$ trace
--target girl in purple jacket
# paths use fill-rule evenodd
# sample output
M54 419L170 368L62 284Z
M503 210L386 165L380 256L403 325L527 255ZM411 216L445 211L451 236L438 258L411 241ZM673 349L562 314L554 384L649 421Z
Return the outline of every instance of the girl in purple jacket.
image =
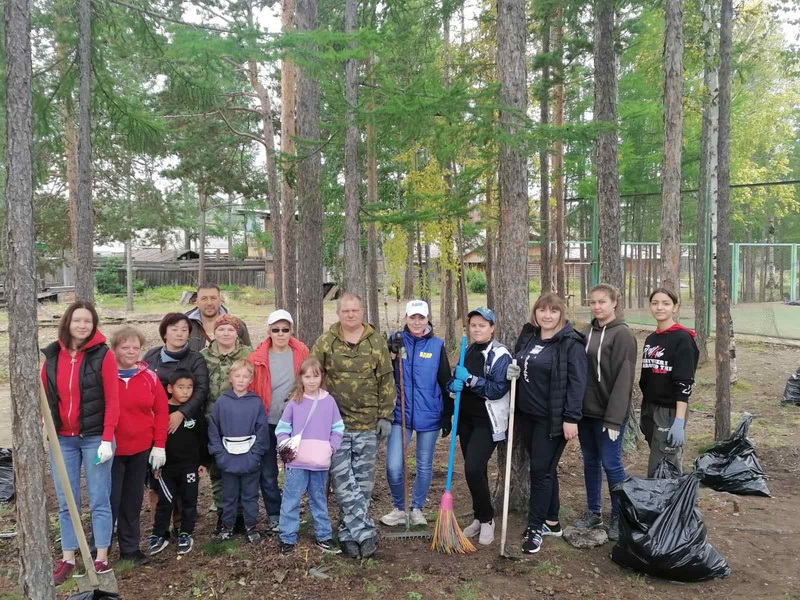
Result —
M304 492L308 492L310 509L315 525L316 545L325 552L340 553L332 538L332 527L329 519L326 496L327 480L333 453L339 448L344 430L344 425L335 400L324 388L324 369L317 358L311 356L301 364L297 380L275 431L279 449L286 443L296 447L296 453L286 464L286 468L280 518L280 551L282 555L289 555L294 551L299 527L299 513L301 500ZM299 444L291 443L299 438Z

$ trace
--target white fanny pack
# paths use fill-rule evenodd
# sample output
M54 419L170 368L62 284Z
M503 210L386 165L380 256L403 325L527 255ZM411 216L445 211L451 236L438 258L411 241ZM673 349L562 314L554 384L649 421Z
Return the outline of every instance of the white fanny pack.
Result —
M256 441L256 435L249 435L251 436L231 437L223 437L222 442L223 446L227 452L233 455L239 455L248 453Z

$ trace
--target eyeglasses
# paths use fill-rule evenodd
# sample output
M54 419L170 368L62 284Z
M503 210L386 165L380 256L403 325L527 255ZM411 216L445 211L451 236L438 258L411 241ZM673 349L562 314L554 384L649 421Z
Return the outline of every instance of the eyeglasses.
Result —
M291 329L289 328L272 328L271 331L273 333L290 333Z

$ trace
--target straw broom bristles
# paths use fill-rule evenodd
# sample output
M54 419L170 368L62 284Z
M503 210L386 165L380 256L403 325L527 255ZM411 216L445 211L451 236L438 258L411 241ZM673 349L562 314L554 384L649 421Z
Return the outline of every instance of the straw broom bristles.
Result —
M452 494L449 492L444 492L433 533L431 548L436 551L449 554L464 554L476 551L475 547L463 533L459 526L453 510L453 505Z

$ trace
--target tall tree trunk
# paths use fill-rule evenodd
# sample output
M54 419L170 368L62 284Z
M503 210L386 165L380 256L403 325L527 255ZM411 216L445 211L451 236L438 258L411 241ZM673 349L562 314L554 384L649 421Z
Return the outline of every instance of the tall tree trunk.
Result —
M299 226L298 247L302 249L302 267L298 271L298 310L299 318L298 337L310 347L322 332L323 318L322 278L323 268L322 260L323 214L321 191L320 118L320 90L318 78L304 68L297 68L297 138L304 141L300 151L301 160L298 165L297 178L297 192L300 221ZM296 25L298 33L311 32L317 28L318 0L296 0ZM305 50L312 53L316 51L316 45L310 44Z
M403 293L402 298L409 300L413 298L414 294L414 282L415 276L414 272L415 266L414 258L415 254L415 245L418 250L418 254L417 258L418 262L419 286L423 286L422 273L422 256L420 246L415 244L415 236L415 230L408 227L404 229L406 237L406 265L404 279Z
M6 164L5 211L7 250L5 261L7 271L6 290L8 300L9 370L12 422L13 461L16 493L16 508L17 554L19 562L19 586L22 598L34 600L50 600L54 598L47 510L44 482L47 475L38 400L39 374L33 199L33 132L31 30L31 0L6 0L4 14L6 125Z
M370 221L367 226L367 299L369 322L380 331L378 291L379 287L378 264L379 235L375 221ZM375 126L370 123L366 127L367 146L366 150L367 190L367 205L371 208L378 200L377 173L376 142ZM370 99L369 107L370 112L375 110L374 102ZM371 60L368 64L368 71L371 70Z
M431 258L431 247L429 243L424 244L424 260L422 270L422 276L425 283L421 286L422 292L421 296L430 306L432 295L432 272L433 270Z
M552 278L551 241L549 150L546 146L540 152L540 228L541 244L540 248L541 278L542 293L550 292L553 288ZM539 99L540 107L540 123L545 129L549 124L549 111L550 75L548 62L545 62L542 68L542 88ZM542 53L547 55L550 51L550 20L546 15L542 27Z
M597 124L603 125L604 131L598 135L595 147L595 168L597 180L597 200L598 204L600 280L615 286L622 292L624 283L621 265L620 244L620 209L618 164L617 111L617 65L614 47L615 13L616 3L612 0L595 0L594 43L595 88L594 95L594 119Z
M78 57L79 67L78 160L78 204L76 213L77 225L77 251L75 257L76 270L75 291L75 299L93 301L94 294L93 246L94 236L92 200L91 99L91 59L92 35L91 21L92 17L91 0L78 0Z
M767 279L765 287L768 292L767 301L771 302L775 301L775 293L778 286L777 276L775 264L775 245L775 237L776 225L774 216L770 216L769 220L767 241L770 245L767 249Z
M200 189L199 194L199 205L200 213L199 234L198 253L199 257L198 262L198 285L203 285L205 282L205 254L207 225L208 195Z
M565 195L564 145L561 139L564 116L565 95L564 76L562 60L563 45L563 7L556 8L553 46L559 57L555 75L553 126L558 129L554 149L552 165L553 195L555 199L555 236L556 240L555 253L556 287L558 294L565 298L567 294L565 263L566 258L565 237L566 222Z
M664 141L662 171L661 263L661 284L665 287L673 289L680 298L680 233L681 177L681 147L683 120L683 52L684 48L683 31L683 0L665 0L664 83Z
M503 135L499 150L499 230L495 292L496 312L504 317L498 322L497 337L503 343L512 347L522 326L527 321L528 295L527 250L529 241L528 204L527 152L514 141L526 127L523 116L527 113L526 30L526 0L497 0L497 69L501 107L499 119ZM523 444L518 444L511 481L511 503L517 507L524 506L529 495L529 481Z
M446 267L445 261L440 260L440 309L439 330L444 333L446 347L450 351L454 350L455 331L454 298L454 276L453 271Z
M730 236L730 156L731 114L731 67L733 16L733 0L721 0L719 87L719 151L718 252L718 262L716 298L717 303L715 352L716 362L716 387L715 440L726 439L730 435L731 387L731 368L730 341L732 325L730 310L731 259Z
M360 243L359 207L359 178L357 160L358 132L355 121L355 117L358 101L358 61L352 58L347 60L345 81L346 119L344 157L345 214L344 247L345 259L344 287L348 291L364 297ZM352 35L357 31L357 16L358 0L345 0L345 34ZM351 48L355 48L355 43L351 43Z
M484 257L486 282L487 306L491 308L495 306L494 283L495 256L496 222L495 213L492 194L494 181L494 173L492 172L487 175L486 181L485 198L485 203L486 225Z
M133 246L132 239L128 239L125 243L126 271L126 312L133 312L134 308L134 301L133 258L132 259Z
M228 201L228 205L226 211L226 226L227 248L229 260L233 260L234 248L234 239L233 218L232 198L229 194Z
M63 128L65 155L65 176L67 187L71 248L72 252L71 263L72 268L76 270L77 242L78 179L77 154L77 133L75 125L75 109L72 94L68 92L59 104L59 111ZM59 37L56 41L56 57L59 62L59 75L65 80L71 65L65 41ZM57 28L65 25L65 19L58 10L55 17Z
M280 214L273 222L273 239L277 239L274 231L279 228L282 241L282 247L274 245L275 253L281 253L283 306L276 303L276 307L288 310L292 315L297 316L297 262L295 189L293 184L297 171L291 163L291 158L295 153L295 108L296 104L295 65L290 56L284 56L282 60L281 73L281 153L288 158L284 160L284 170L293 172L294 177L283 176L282 181L281 206ZM282 0L282 31L285 35L295 30L294 14L295 10L295 0Z

